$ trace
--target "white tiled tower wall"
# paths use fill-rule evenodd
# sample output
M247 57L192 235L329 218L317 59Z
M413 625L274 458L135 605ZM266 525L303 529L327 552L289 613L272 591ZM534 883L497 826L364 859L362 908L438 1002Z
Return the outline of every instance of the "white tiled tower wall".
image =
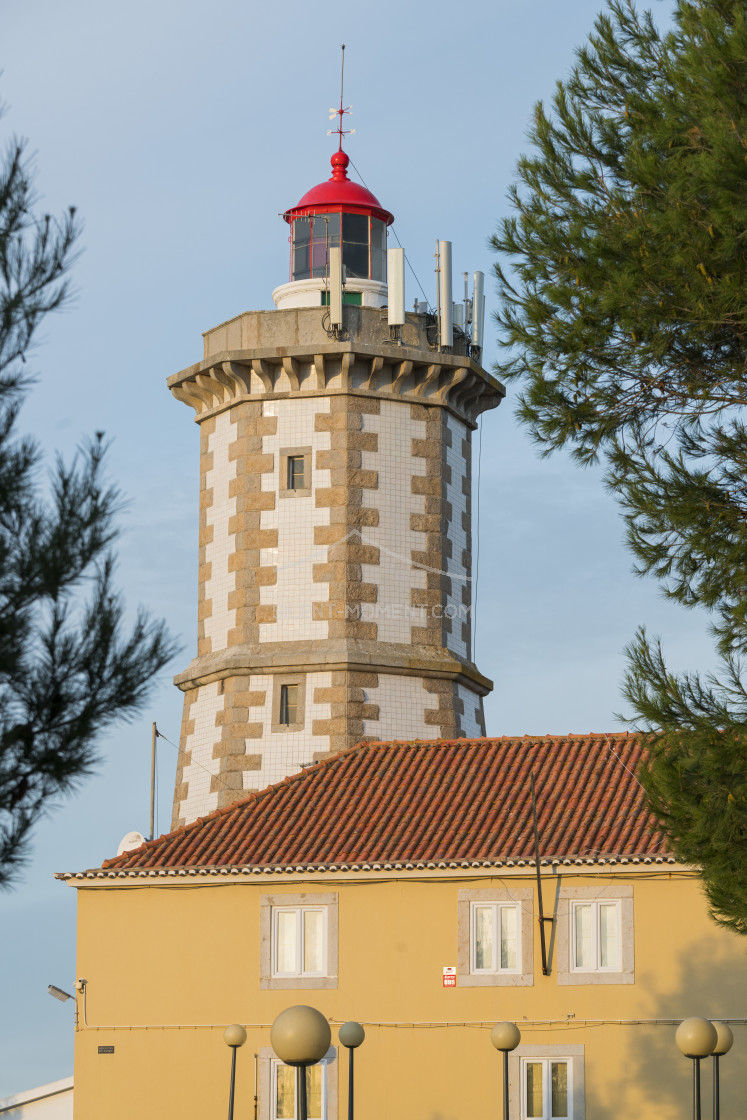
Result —
M446 413L446 423L451 435L451 445L446 448L446 462L450 469L450 478L446 484L446 499L451 505L452 513L447 530L447 535L452 547L447 569L451 579L451 591L446 597L445 612L453 621L452 629L447 635L446 646L462 657L469 659L472 653L462 635L462 622L466 620L462 589L468 588L472 601L470 571L464 560L469 541L464 522L468 509L465 485L469 482L465 458L462 452L462 445L468 434L466 425L455 417Z
M182 778L189 786L188 805L183 812L189 821L218 809L219 793L211 785L219 784L220 760L213 757L213 747L216 737L216 718L224 709L225 696L220 691L220 681L200 686L198 697L191 707L190 714L194 722L194 731L185 737L182 749L190 755L190 764L184 767ZM327 737L311 735L312 721L329 719L330 703L314 703L315 690L329 687L332 678L330 673L312 673L307 676L307 727L301 732L272 734L272 750L262 749L262 769L244 772L242 786L243 790L260 789L282 780L286 776L313 762L315 752L324 752L327 747ZM249 723L262 722L268 729L272 724L273 676L257 675L249 678L247 683L252 690L266 693L265 705L249 707ZM251 740L246 743L249 754L258 747Z
M265 401L263 407L264 416L277 416L277 430L275 435L263 437L263 453L274 456L274 470L262 475L262 489L276 491L277 497L274 509L261 511L261 528L278 530L278 548L261 550L260 565L277 567L277 584L262 587L260 603L277 607L277 622L260 624L260 642L298 641L327 638L328 621L313 617L311 604L328 598L328 587L313 580L314 565L327 562L328 546L314 544L314 526L330 524L329 508L317 508L314 499L316 489L330 486L330 471L316 468L317 453L330 448L330 433L315 431L315 415L329 411L329 398L310 398ZM283 497L279 473L282 468L281 448L311 447L313 468L311 493L307 496Z
M206 564L210 564L210 574L205 583L205 599L212 602L212 613L204 620L205 636L210 639L213 651L227 648L228 634L235 624L235 610L228 607L229 595L235 588L235 573L229 570L228 558L235 548L235 534L230 532L230 520L236 513L236 497L229 495L232 480L236 478L236 462L229 459L229 447L236 438L236 428L228 411L216 416L215 429L209 437L208 449L213 459L212 468L206 472L205 482L206 490L212 491L212 500L206 511L206 521L213 531L213 540L206 545Z
M457 684L457 695L464 705L464 712L461 718L461 725L463 736L470 738L475 738L484 735L484 728L478 718L478 712L482 714L482 700L477 694L462 684Z
M425 722L424 713L429 710L434 711L438 707L437 698L424 692L421 678L380 674L378 688L366 689L366 701L379 705L380 717L377 721L364 721L364 733L367 738L384 741L434 738L434 726Z
M379 489L363 491L363 505L378 509L378 525L362 529L362 541L379 549L379 565L363 564L363 580L377 585L377 601L368 610L378 627L377 639L383 642L410 643L412 626L425 626L425 608L411 605L410 589L425 587L425 573L412 565L412 551L425 549L425 534L411 529L411 514L424 513L425 498L411 492L410 477L425 474L425 461L411 456L412 439L425 439L425 423L411 419L409 406L398 402L381 401L380 415L365 414L362 418L363 430L377 433L378 452L362 452L362 468L378 471ZM400 736L409 722L407 718L400 726ZM409 691L409 685L401 691L403 696Z

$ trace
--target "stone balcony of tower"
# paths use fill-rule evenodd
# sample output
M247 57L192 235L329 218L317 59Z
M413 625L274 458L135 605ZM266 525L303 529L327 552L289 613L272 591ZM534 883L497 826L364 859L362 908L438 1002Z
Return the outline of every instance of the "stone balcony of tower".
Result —
M204 333L204 360L170 377L167 384L176 398L192 406L201 419L220 411L239 400L344 393L396 397L416 404L443 406L473 427L479 413L497 406L505 394L503 386L480 366L469 353L469 341L456 329L453 348L447 352L438 349L435 318L425 314L408 313L398 342L391 339L385 309L345 305L343 331L332 332L324 306L246 312Z

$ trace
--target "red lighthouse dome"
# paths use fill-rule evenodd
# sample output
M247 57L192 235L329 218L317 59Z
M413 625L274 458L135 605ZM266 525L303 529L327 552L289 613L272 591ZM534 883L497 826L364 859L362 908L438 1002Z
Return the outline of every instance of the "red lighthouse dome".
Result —
M295 207L290 208L282 215L289 224L295 217L335 210L357 213L364 213L383 221L388 225L394 221L393 215L382 207L377 198L363 186L350 180L347 174L349 158L341 148L331 156L332 173L331 178L308 190Z
M291 227L291 257L290 282L325 279L328 269L328 253L331 246L342 245L343 262L348 280L386 283L386 229L395 219L367 188L350 180L347 174L349 156L340 149L331 156L332 174L330 179L315 186L305 193L296 206L290 208L282 215Z

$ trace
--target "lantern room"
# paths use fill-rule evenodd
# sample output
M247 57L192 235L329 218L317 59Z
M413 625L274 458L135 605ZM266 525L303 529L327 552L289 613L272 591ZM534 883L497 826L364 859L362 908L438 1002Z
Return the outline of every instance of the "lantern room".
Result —
M332 173L330 179L310 189L296 205L282 215L290 227L290 281L275 290L273 298L277 308L300 306L323 306L328 302L329 248L341 245L345 283L343 301L348 304L381 307L387 304L386 271L387 228L393 221L393 215L382 207L374 195L360 184L351 181L346 173L350 158L341 148L331 157Z

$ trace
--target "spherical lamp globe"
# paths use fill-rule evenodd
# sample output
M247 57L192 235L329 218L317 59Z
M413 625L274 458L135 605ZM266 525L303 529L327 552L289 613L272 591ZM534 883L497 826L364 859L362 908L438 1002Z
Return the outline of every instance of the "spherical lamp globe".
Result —
M224 1032L224 1042L230 1047L240 1047L245 1044L247 1037L247 1033L243 1026L237 1024L233 1024L228 1026Z
M360 1023L354 1021L350 1021L343 1024L340 1028L338 1034L339 1040L342 1045L348 1048L356 1048L362 1044L365 1038L365 1031L363 1027Z
M514 1022L500 1022L494 1026L491 1032L491 1043L498 1050L504 1052L513 1051L519 1044L521 1037L520 1031Z
M328 1051L331 1041L331 1032L329 1024L322 1014L314 1008L306 1005L296 1005L285 1010L278 1015L271 1029L271 1045L277 1056L286 1064L296 1066L310 1065L320 1061Z
M717 1043L717 1031L709 1020L699 1017L690 1017L682 1022L677 1029L675 1039L677 1046L686 1057L693 1058L704 1058L712 1053Z
M712 1024L716 1031L717 1035L717 1041L715 1046L712 1051L713 1055L720 1056L726 1054L731 1048L733 1044L733 1034L730 1028L727 1024L713 1020Z

